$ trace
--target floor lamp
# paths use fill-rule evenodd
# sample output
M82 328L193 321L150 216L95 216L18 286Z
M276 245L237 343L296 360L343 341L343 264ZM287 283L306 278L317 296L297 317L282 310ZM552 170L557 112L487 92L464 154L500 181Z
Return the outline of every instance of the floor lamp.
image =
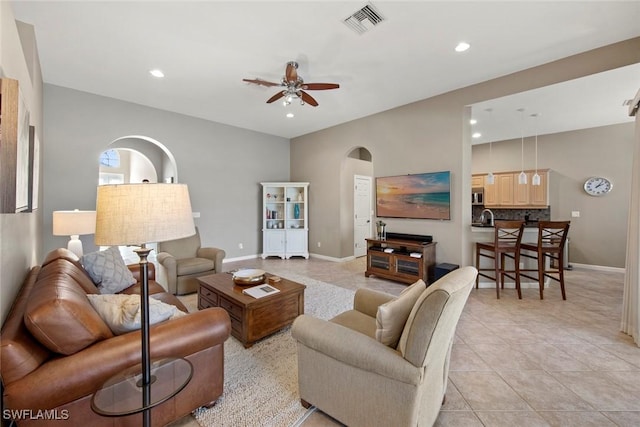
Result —
M107 185L99 186L97 191L95 243L100 246L123 245L142 246L134 251L139 255L142 281L141 285L141 311L142 379L138 385L141 389L143 398L142 405L144 426L150 426L150 388L152 384L149 330L148 256L151 250L146 247L147 243L160 242L187 237L195 234L195 230L187 185L181 184L169 184L141 183L137 184Z
M83 257L83 248L82 243L78 236L82 235L93 234L95 231L96 217L96 211L87 211L75 209L76 210L58 211L53 211L53 236L70 236L67 248L79 257Z

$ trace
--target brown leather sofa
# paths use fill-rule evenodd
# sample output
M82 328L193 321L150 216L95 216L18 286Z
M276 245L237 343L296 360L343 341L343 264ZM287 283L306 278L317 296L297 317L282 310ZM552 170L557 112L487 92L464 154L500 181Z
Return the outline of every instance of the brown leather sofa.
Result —
M21 419L16 420L19 426L43 425L142 426L142 414L120 417L103 417L91 410L91 396L108 378L141 362L140 330L114 336L89 303L86 294L99 292L73 253L61 248L48 254L42 265L34 267L29 273L2 327L0 342L1 373L3 385L3 419L10 410ZM199 407L212 405L221 396L223 389L223 345L230 332L230 321L227 312L220 308L210 308L156 324L150 327L151 358L182 357L193 364L193 376L186 388L171 399L151 410L152 426L165 425L188 414ZM51 299L41 306L55 327L45 332L31 333L25 322L25 315L29 318L34 302ZM150 296L187 311L183 304L154 281L155 271L150 263ZM122 293L139 293L139 282ZM138 265L129 268L139 280ZM50 339L60 346L58 351L52 351Z

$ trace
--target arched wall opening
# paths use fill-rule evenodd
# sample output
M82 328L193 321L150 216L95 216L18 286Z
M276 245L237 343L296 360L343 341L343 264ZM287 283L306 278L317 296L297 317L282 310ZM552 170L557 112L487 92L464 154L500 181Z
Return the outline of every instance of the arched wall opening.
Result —
M98 185L147 182L152 183L162 182L169 183L177 182L178 171L175 159L171 152L162 144L156 140L145 136L125 136L112 141L101 154L99 162L99 172ZM132 247L120 246L120 253L127 264L139 262L139 258ZM156 271L160 272L156 259L156 243L148 245L153 249L148 259L156 265Z
M373 158L372 154L366 147L360 146L356 146L351 148L346 152L342 161L340 180L340 234L340 247L341 259L350 259L354 257L356 252L354 212L355 177L360 176L371 177L372 183L374 178ZM375 187L371 184L371 193L370 212L373 212L375 197Z

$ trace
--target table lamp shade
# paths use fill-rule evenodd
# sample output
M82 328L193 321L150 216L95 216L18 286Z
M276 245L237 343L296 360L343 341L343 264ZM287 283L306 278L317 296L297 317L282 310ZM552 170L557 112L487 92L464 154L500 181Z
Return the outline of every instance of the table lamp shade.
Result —
M195 230L187 185L181 184L140 183L136 184L104 185L97 189L95 244L100 246L119 245L139 245L148 243L179 239L193 235Z
M58 236L66 236L79 235L94 234L96 225L96 211L70 210L66 211L53 211L53 235Z

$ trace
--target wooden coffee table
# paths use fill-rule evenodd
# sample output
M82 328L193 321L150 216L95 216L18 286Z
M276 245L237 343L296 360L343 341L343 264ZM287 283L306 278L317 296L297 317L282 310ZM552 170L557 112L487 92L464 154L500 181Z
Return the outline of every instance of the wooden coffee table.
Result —
M278 282L268 284L280 290L277 294L257 299L242 293L247 287L237 286L233 282L231 273L218 273L199 277L198 308L203 309L210 307L222 307L228 312L231 320L231 335L241 341L246 348L251 347L254 342L275 332L291 324L296 317L304 313L304 290L306 286L296 282L283 278ZM273 276L267 272L267 278Z

